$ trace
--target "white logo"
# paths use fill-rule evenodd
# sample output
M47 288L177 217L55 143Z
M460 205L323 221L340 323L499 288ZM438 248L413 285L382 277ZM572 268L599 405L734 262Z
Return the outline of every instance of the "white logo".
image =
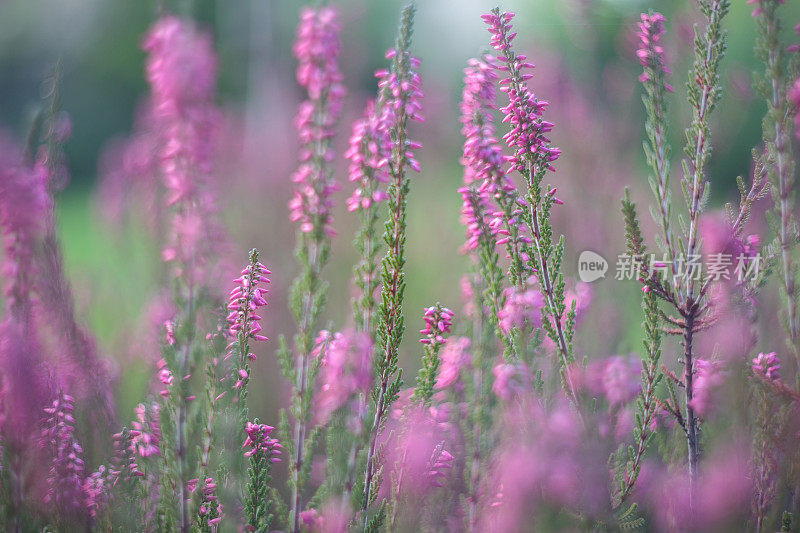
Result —
M608 269L608 262L601 256L594 252L586 250L580 254L578 262L578 274L581 281L589 283L601 278L605 278L605 274Z

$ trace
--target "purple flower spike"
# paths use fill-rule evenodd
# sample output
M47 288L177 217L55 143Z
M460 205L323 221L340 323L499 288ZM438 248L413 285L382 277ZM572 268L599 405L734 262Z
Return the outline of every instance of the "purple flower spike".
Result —
M651 14L641 13L641 20L638 24L639 30L636 34L640 43L636 53L637 57L644 68L644 72L639 77L639 81L643 83L656 79L663 80L664 75L671 72L665 65L664 50L660 43L661 39L665 32L666 18L660 13L656 12ZM675 92L671 85L664 83L664 88L670 92Z
M776 382L782 381L779 372L781 368L781 360L775 352L765 353L761 352L752 361L752 366L751 366L753 373L764 378L769 381Z

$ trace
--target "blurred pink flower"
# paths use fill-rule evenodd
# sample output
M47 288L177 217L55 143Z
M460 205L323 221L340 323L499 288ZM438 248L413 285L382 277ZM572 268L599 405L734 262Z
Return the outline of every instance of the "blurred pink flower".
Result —
M615 356L606 359L603 370L601 380L603 392L610 405L614 407L624 406L638 396L641 386L641 361L634 356Z
M531 385L531 374L529 369L522 360L511 363L507 362L499 363L493 368L494 382L492 386L492 390L498 398L504 401L508 401L517 396L526 394L530 391Z
M698 358L695 362L694 395L689 405L696 411L699 416L704 417L709 415L713 406L714 394L719 387L724 383L724 376L719 362L712 361Z
M451 387L458 382L462 372L469 370L471 363L471 355L469 351L471 342L469 337L459 336L449 338L447 343L440 353L440 366L436 384L436 389L443 389Z
M304 233L316 232L330 236L335 234L332 225L333 193L338 187L329 169L325 168L335 157L330 141L334 134L334 127L340 115L345 91L338 65L338 60L341 49L339 34L338 14L335 8L325 6L318 8L305 7L301 13L293 50L298 62L296 73L298 83L306 89L309 98L300 105L295 124L302 147L300 153L301 164L292 179L297 184L293 198L289 202L290 220L300 223L300 230Z
M763 377L765 380L778 382L782 380L779 373L781 368L781 360L775 352L765 353L761 352L752 361L752 366L751 366L753 373Z
M544 304L544 299L540 291L529 284L529 288L523 289L516 287L511 287L506 290L506 300L505 304L498 314L500 328L507 336L513 327L522 328L526 326L535 328L541 325L542 314L541 311Z
M374 377L372 358L373 354L373 344L369 334L352 330L334 334L321 351L322 360L319 378L319 391L315 397L317 406L315 414L318 423L326 424L334 412L343 407L357 394L368 394Z

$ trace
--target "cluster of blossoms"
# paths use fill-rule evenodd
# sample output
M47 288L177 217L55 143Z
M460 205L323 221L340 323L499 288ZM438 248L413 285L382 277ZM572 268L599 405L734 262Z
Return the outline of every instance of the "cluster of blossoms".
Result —
M292 389L277 430L248 416L251 341L266 341L261 324L270 273L253 252L226 299L211 296L214 279L207 272L214 206L207 178L212 169L216 59L209 37L184 20L165 15L144 39L156 136L142 140L141 150L158 152L158 163L145 170L165 179L166 204L173 212L172 239L163 256L176 264L174 308L166 313L153 402L138 404L131 427L114 434L114 457L87 476L75 427L73 397L52 387L75 387L57 372L45 386L46 365L40 365L34 295L42 226L46 243L53 206L47 192L58 172L0 144L0 224L3 228L7 316L0 326L0 495L0 526L11 530L112 529L121 515L139 529L270 531L275 518L292 533L307 531L597 529L721 530L740 518L742 504L757 491L757 531L778 490L791 491L797 459L782 451L797 448L796 414L800 394L781 378L777 353L760 353L751 363L756 393L753 440L751 461L729 452L729 462L698 461L702 434L722 431L707 419L724 413L718 398L727 382L724 362L704 357L733 350L708 350L696 341L717 324L704 313L716 305L704 287L667 285L666 259L643 271L644 355L578 358L587 341L574 336L593 294L584 282L568 289L562 260L570 253L554 235L549 207L562 203L541 181L561 154L547 139L553 125L542 118L548 103L538 100L527 84L533 65L513 50L512 12L484 15L497 55L468 61L461 106L464 219L472 271L464 288L466 321L454 325L455 312L439 304L424 309L421 365L415 387L404 387L399 355L406 324L404 305L409 169L420 170L407 123L421 119L419 61L409 53L414 7L405 9L397 46L386 53L392 68L377 71L379 94L354 125L346 155L355 191L346 203L365 226L356 245L362 256L354 275L364 298L356 298L353 315L331 317L358 329L320 330L326 286L321 273L329 258L332 229L334 130L346 91L338 64L341 47L336 9L323 6L303 10L296 38L297 80L308 94L295 120L302 145L289 218L299 224L299 273L289 301L297 326L293 347L281 346L277 359ZM725 0L699 0L710 29L697 31L698 62L688 85L694 118L688 133L687 163L685 189L699 206L707 174L708 112L714 107ZM707 254L730 251L754 258L762 247L758 236L743 238L743 223L714 220L690 205L687 248ZM642 14L637 33L650 136L658 137L654 91L664 97L664 16ZM683 375L662 364L662 334L683 335ZM630 256L644 255L644 241L630 197L623 203ZM390 205L380 283L376 279L378 203ZM675 474L676 440L667 433L680 427L688 442L688 473ZM287 460L288 491L272 485L271 463ZM783 142L765 137L767 155L756 167L771 165ZM503 112L506 148L495 138L494 111ZM497 110L497 88L509 95L509 105ZM742 284L723 288L743 293L755 288ZM506 245L510 261L503 261L495 246ZM800 108L800 89L790 93L784 92ZM666 183L666 173L654 179L654 189ZM233 514L223 524L222 501ZM654 147L650 160L670 153ZM221 308L225 320L209 324ZM742 203L761 196L743 193ZM217 401L233 391L236 400ZM373 297L381 282L380 303Z
M403 67L394 70L384 69L376 71L375 75L378 80L378 87L382 95L381 103L390 132L393 128L404 128L406 120L423 122L424 118L421 113L423 95L420 75L418 71L422 62L417 58L410 55L408 51L400 53L395 49L389 49L384 56ZM421 148L421 144L405 138L404 146L396 147L401 153L403 162L417 172L420 172L420 165L412 150ZM394 143L399 142L393 138ZM397 172L397 168L392 171Z
M282 446L277 439L270 437L274 427L264 424L260 424L248 422L245 428L246 438L243 445L247 450L244 455L248 457L263 455L271 462L280 462L280 458Z
M0 225L2 225L3 251L2 276L4 280L4 294L7 300L6 306L16 314L27 314L28 310L18 309L19 305L25 307L26 295L32 282L34 246L43 229L43 222L51 207L51 200L47 192L45 176L36 169L31 169L24 164L22 150L11 141L0 136Z
M207 477L204 481L201 494L202 502L198 511L198 515L204 518L208 518L208 524L215 526L222 521L222 511L221 507L218 503L218 497L216 494L217 485L211 477ZM190 492L195 492L199 481L198 479L189 480L189 488Z
M575 365L570 368L570 374L576 383L585 388L594 395L603 396L612 408L625 406L639 395L641 388L641 362L638 358L631 356L614 356L590 362L585 368L581 365Z
M492 110L496 109L496 83L498 79L491 56L485 56L483 60L471 59L464 71L464 85L461 104L461 132L465 139L461 161L464 168L463 179L465 186L459 189L463 199L462 220L467 228L468 239L466 245L466 250L474 250L482 238L494 239L502 231L504 242L508 235L502 224L504 212L496 210L494 200L506 206L507 198L516 196L516 188L506 172L504 154L496 138ZM514 224L513 219L508 222Z
M492 36L490 42L491 46L500 52L498 70L506 72L508 77L500 81L501 91L508 93L509 103L499 110L505 115L503 121L510 124L510 130L503 138L509 147L515 150L514 155L509 158L512 170L517 170L524 173L529 171L526 163L530 158L552 169L552 164L560 155L561 151L551 145L546 135L553 129L553 124L541 118L549 103L538 100L525 83L533 76L523 72L527 69L533 69L534 65L526 61L526 56L516 54L512 48L512 42L517 33L509 33L512 28L510 23L515 14L507 12L501 14L496 11L482 16L487 25Z
M318 338L314 353L315 357L321 357L318 393L315 397L317 418L320 423L327 423L333 413L345 406L352 397L360 393L368 394L374 378L374 369L372 360L373 344L368 334L351 330L330 334L324 330ZM356 408L357 415L364 408Z
M172 372L168 367L166 362L162 357L157 364L157 372L159 381L165 388L159 391L159 394L164 397L169 397L171 394L171 388L175 382L175 378Z
M781 378L779 373L781 368L781 360L775 352L765 353L761 352L752 361L751 370L752 368L753 373L771 382L779 382Z
M639 76L639 81L643 83L653 81L654 77L660 78L671 72L665 65L664 50L660 43L661 39L665 32L665 18L661 13L641 14L641 20L638 24L639 30L636 34L639 40L639 47L635 53L645 71ZM664 84L665 89L671 92L675 90L668 84Z
M517 362L499 363L493 369L494 383L493 381L492 390L499 399L507 402L526 393L530 390L532 379L529 367L523 361L515 361Z
M153 403L148 406L144 404L140 404L135 408L136 418L132 423L133 430L131 431L132 441L132 445L139 456L145 458L160 455L160 449L161 439L159 419L159 403Z
M50 447L54 449L53 460L48 477L48 491L44 501L53 503L57 509L70 515L83 512L86 497L83 489L84 483L84 463L82 458L83 450L75 437L75 420L73 416L74 404L74 398L61 392L51 405L43 410L49 416L44 424L44 429L41 436L42 447Z
M452 464L455 457L445 449L442 443L435 448L433 453L431 456L427 470L427 474L430 484L434 487L444 487L440 479L446 477L446 470L452 469Z
M302 11L294 48L294 53L299 63L296 72L297 81L308 92L308 99L300 107L295 123L303 148L300 154L301 164L292 179L298 186L289 204L291 221L299 222L302 233L321 231L331 237L334 233L332 222L333 194L338 188L325 166L332 161L334 154L329 141L334 135L334 126L340 114L345 91L337 61L341 50L337 11L330 6L317 9L306 8Z
M424 344L445 344L446 340L443 335L450 332L454 315L453 311L438 304L437 305L426 308L423 315L423 319L425 323L425 328L420 330L420 334L425 335L425 337L419 341Z
M150 84L154 118L161 132L160 169L167 192L167 204L173 206L172 241L163 251L163 259L175 262L178 274L185 277L190 286L202 281L208 276L207 265L212 246L220 240L219 229L213 223L216 207L207 177L213 169L214 140L218 114L213 102L216 91L217 60L210 37L200 32L190 23L173 16L161 17L147 35L142 46L148 54L146 65L146 77Z
M366 106L364 117L354 122L348 150L344 154L349 161L349 180L358 186L347 200L347 207L349 211L356 211L371 208L373 204L384 202L388 197L385 191L380 189L380 184L389 182L388 166L392 148L392 143L387 126L388 122L382 107L378 107L373 99Z
M694 396L689 403L692 408L701 416L705 416L709 415L714 405L714 394L724 383L724 378L723 371L719 362L705 359L697 359L695 363L694 392Z
M257 341L267 341L267 337L260 334L262 328L259 322L262 318L256 313L258 309L267 305L266 295L269 291L265 287L260 287L259 283L271 283L267 276L272 273L259 261L249 265L242 270L239 277L234 280L235 288L230 291L227 308L229 312L227 318L229 325L229 337L236 339L240 334L247 338L251 338Z
M468 371L470 367L471 361L470 347L471 341L469 337L461 336L449 338L447 343L440 353L440 367L437 376L436 389L446 389L458 383L462 373Z
M499 324L502 331L507 335L510 333L513 328L534 327L541 325L542 315L541 310L545 303L544 299L540 291L529 284L527 288L511 287L506 290L506 299L505 304L498 314Z

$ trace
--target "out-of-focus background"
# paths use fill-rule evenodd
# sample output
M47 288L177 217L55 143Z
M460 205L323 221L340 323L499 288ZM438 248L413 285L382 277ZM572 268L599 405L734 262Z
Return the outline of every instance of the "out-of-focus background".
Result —
M291 120L303 96L294 79L295 62L290 51L301 2L258 0L176 0L172 2L81 0L1 0L0 5L0 125L23 139L46 89L46 80L59 60L62 68L61 106L72 118L72 136L65 148L72 180L60 198L60 234L81 317L91 326L103 354L114 362L119 419L126 420L147 391L158 349L147 316L165 279L155 238L136 217L114 222L106 218L97 188L109 150L133 131L138 106L148 91L143 72L142 35L163 10L192 18L212 34L220 59L219 105L226 115L215 178L221 192L222 215L236 244L229 261L245 264L247 250L256 246L273 272L272 298L262 324L272 341L262 346L250 394L252 411L272 422L284 388L273 357L279 334L293 334L285 296L295 271L293 255L295 228L287 219L292 173L297 163L297 143ZM681 174L678 156L689 112L683 99L697 13L694 1L576 0L508 0L500 7L516 11L517 49L538 66L530 83L537 96L552 103L546 117L557 125L551 138L564 151L552 180L566 204L554 210L556 231L566 234L568 253L566 273L574 284L577 253L590 248L611 261L610 277L594 284L592 302L581 325L579 351L596 357L639 349L639 302L637 283L613 281L614 259L623 249L619 201L627 184L641 202L649 199L642 149L643 116L633 33L640 13L654 7L669 19L665 46L676 92L671 101L674 183ZM421 141L422 174L414 176L409 203L407 326L402 358L408 379L415 372L420 351L416 341L423 307L439 301L461 314L460 278L469 265L459 250L464 240L459 218L460 198L456 191L461 181L458 105L466 60L488 50L488 35L479 16L495 6L495 2L468 0L420 0L413 52L422 59L425 123L413 125L412 136ZM341 0L342 66L348 90L335 163L342 190L338 192L333 259L324 274L331 284L325 319L335 329L345 326L350 312L350 271L356 258L352 243L357 220L342 207L350 191L343 154L352 121L375 90L373 71L384 66L383 52L392 45L402 1ZM755 26L744 0L735 0L726 23L730 49L724 63L724 98L714 121L714 150L711 165L713 207L735 199L735 177L751 172L750 150L761 138L760 121L766 106L752 94ZM800 5L786 6L786 38L800 16ZM748 233L765 231L761 206ZM647 212L642 202L642 218L652 228Z

